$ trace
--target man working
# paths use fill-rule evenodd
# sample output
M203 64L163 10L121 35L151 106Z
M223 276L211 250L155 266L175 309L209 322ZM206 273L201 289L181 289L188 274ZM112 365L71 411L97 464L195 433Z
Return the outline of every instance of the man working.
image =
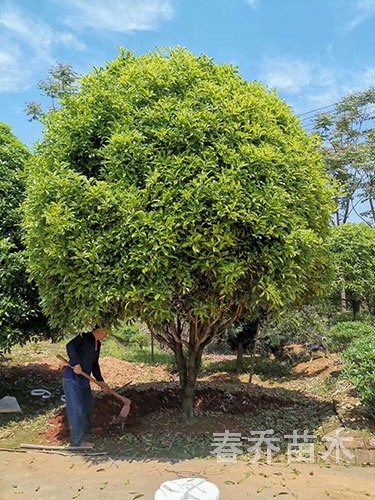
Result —
M99 365L99 358L101 342L108 334L107 330L100 328L94 328L93 332L89 332L77 336L66 345L70 366L67 366L64 373L63 384L66 401L69 424L71 432L71 442L73 446L91 446L91 444L83 441L84 434L91 432L91 417L93 405L93 399L89 380L79 374L83 372L89 375L92 373L104 392L108 394L110 387L104 382Z

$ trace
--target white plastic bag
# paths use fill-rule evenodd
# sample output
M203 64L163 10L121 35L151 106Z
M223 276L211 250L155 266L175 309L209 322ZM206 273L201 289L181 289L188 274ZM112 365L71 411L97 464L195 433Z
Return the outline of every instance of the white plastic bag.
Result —
M218 487L212 483L200 478L184 478L176 480L163 482L155 494L154 500L220 500L220 493Z

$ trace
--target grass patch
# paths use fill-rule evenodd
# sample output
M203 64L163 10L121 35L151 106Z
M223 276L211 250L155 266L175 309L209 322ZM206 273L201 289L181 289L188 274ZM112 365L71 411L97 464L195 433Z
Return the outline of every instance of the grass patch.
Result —
M159 348L155 347L154 352L154 362L152 361L151 354L151 348L147 347L141 349L135 346L127 346L114 335L107 338L103 343L101 350L101 356L112 357L137 364L142 364L150 366L162 365L166 365L170 366L174 364L174 356L171 352L161 351Z
M255 367L255 372L262 380L265 379L287 377L290 375L292 367L290 363L284 361L272 360L265 358L256 358ZM226 360L215 362L203 360L201 369L202 371L202 375L206 375L221 372L236 373L236 359ZM243 366L245 372L249 372L251 367L251 358L244 358Z

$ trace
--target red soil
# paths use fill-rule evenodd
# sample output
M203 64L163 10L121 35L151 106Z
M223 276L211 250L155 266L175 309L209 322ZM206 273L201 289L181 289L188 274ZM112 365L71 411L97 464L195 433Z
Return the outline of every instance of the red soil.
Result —
M138 391L132 388L121 392L127 397L131 399L132 403L130 413L125 423L122 419L118 417L121 409L121 402L111 396L104 396L96 398L92 418L93 434L100 436L119 435L129 431L135 433L141 431L144 427L143 416L159 413L180 412L182 402L178 384L172 383L162 387L155 387ZM244 391L229 392L206 386L198 386L195 392L194 409L202 413L213 412L223 414L236 414L253 413L261 409L275 405L280 406L287 406L292 403L289 399L267 394L267 390L254 387L250 395ZM69 430L67 417L64 410L63 413L49 421L48 429L45 434L48 439L55 442L63 442L69 438Z

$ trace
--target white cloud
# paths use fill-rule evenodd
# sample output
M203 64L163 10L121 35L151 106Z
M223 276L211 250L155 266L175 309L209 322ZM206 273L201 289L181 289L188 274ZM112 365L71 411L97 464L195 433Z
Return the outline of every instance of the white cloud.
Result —
M0 92L11 92L20 90L25 88L24 84L30 76L30 72L21 64L22 56L17 46L7 44L7 52L0 51ZM3 38L0 38L0 42L1 46L5 46Z
M105 1L101 0L81 0L78 2L75 0L66 0L65 7L69 7L73 13L66 19L70 25L80 27L86 26L91 28L111 31L128 32L157 29L156 28L160 20L169 20L173 15L172 0L109 0Z
M350 71L344 71L317 61L304 61L286 57L264 59L261 65L261 79L268 87L275 89L287 98L288 102L291 102L298 112L333 104L349 93L363 90L375 85L375 68L369 67L360 69L356 68Z
M354 15L352 19L348 24L347 28L350 30L354 29L365 21L371 17L375 15L375 0L351 0L350 5L355 7L355 11Z
M30 17L18 10L11 3L4 3L0 9L0 39L2 50L0 54L0 92L8 92L25 90L34 83L33 76L40 68L44 69L46 65L52 65L55 61L53 54L54 48L61 45L76 50L85 50L85 45L77 39L73 34L65 32L54 32L48 25L36 18Z
M260 0L245 0L245 3L249 5L251 8L255 9L259 6L260 2Z
M86 45L75 37L72 33L64 32L61 33L59 33L55 36L56 40L56 41L69 48L71 48L75 50L80 51L86 50Z
M303 62L297 59L281 58L268 58L263 60L261 67L261 80L269 86L287 94L297 94L305 87L311 84L314 76L313 67L310 63Z

